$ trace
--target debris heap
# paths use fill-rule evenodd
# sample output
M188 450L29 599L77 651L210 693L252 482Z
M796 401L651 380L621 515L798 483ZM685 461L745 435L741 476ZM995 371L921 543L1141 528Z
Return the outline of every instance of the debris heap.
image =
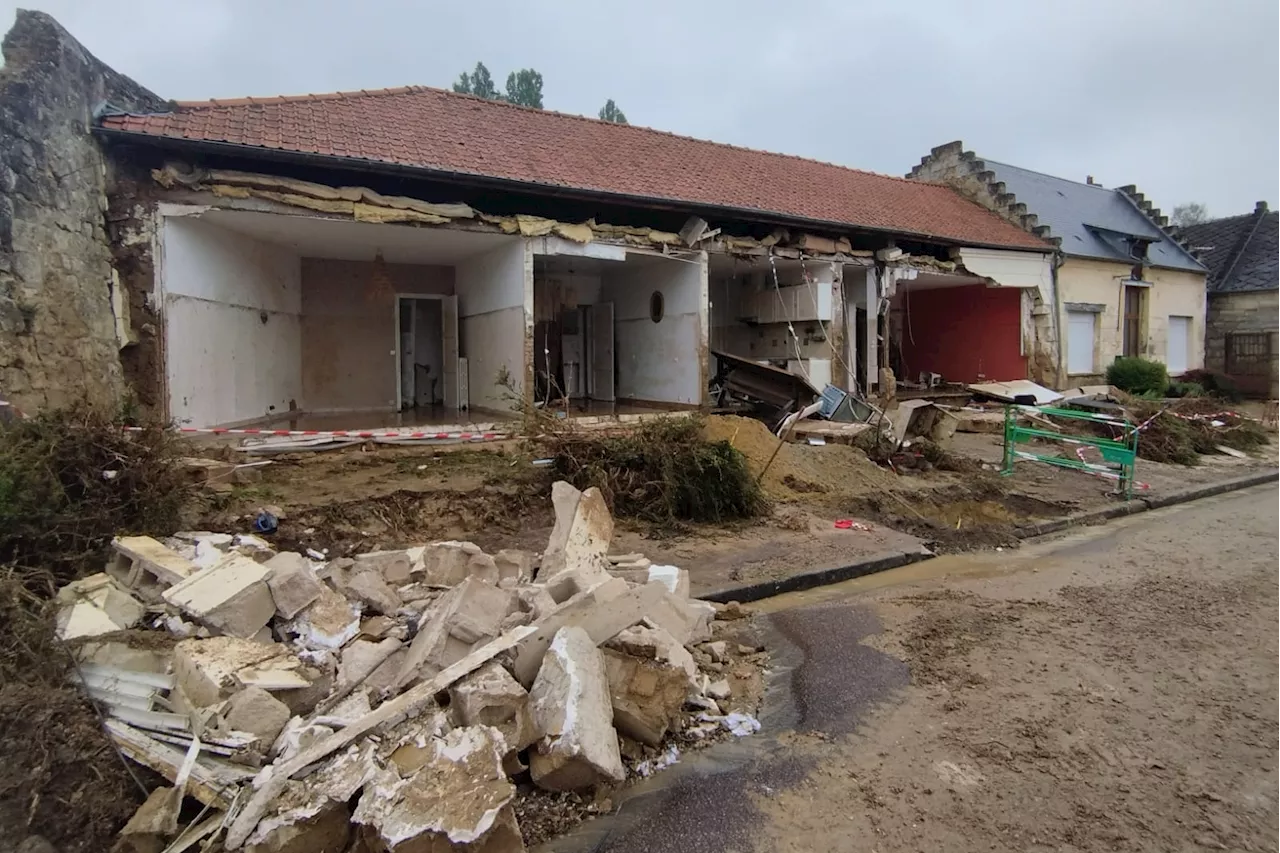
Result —
M608 556L614 523L600 493L557 482L553 488L556 523L543 555L506 549L490 556L472 543L451 541L324 561L273 549L263 538L213 533L182 533L164 543L145 537L119 538L107 570L62 589L58 636L78 642L75 677L104 711L107 731L124 755L155 770L173 784L154 793L121 834L126 849L157 849L219 839L224 848L266 853L343 850L357 839L367 851L524 850L513 804L519 783L557 792L588 792L652 772L678 758L672 735L688 739L759 728L726 679L729 645L712 635L743 610L690 599L687 571L651 564L641 555ZM185 796L203 803L201 818L182 829L177 820ZM165 634L119 631L160 628Z

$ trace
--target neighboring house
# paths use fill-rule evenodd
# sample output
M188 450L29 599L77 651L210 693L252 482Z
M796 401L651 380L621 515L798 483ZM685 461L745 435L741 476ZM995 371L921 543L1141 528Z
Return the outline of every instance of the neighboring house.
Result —
M1280 326L1280 272L1277 211L1269 210L1266 201L1260 201L1251 214L1223 218L1177 230L1209 269L1205 367L1232 376L1244 391L1275 399L1278 395L1278 352L1277 331Z
M0 240L0 351L32 354L0 365L0 383L10 399L30 410L74 399L96 382L118 382L145 408L193 427L294 421L313 426L370 426L409 408L414 422L457 422L460 408L510 416L512 406L568 395L579 412L703 407L718 351L783 367L823 384L871 390L890 364L902 380L926 371L967 381L1031 377L1056 351L1051 245L945 187L421 87L316 95L186 103L165 102L101 65L48 16L21 11L6 42L0 94L0 158L17 151L9 171L23 183L4 216L13 237Z
M1059 302L1054 309L1060 347L1056 368L1058 387L1076 386L1100 379L1117 356L1139 356L1164 362L1173 376L1204 365L1206 269L1175 236L1164 217L1131 186L1111 190L1090 180L1080 183L981 158L954 142L933 149L908 175L913 179L943 182L975 201L1057 246L1056 289Z

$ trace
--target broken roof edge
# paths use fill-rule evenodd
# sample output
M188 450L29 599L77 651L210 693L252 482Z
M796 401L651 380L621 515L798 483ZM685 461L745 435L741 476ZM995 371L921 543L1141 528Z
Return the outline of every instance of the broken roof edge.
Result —
M654 208L684 212L727 213L742 219L780 225L802 225L840 233L855 231L901 237L948 246L959 246L1033 252L1053 251L1054 247L1027 231L1028 242L1016 244L980 242L965 238L804 217L779 211L709 204L673 197L645 196L587 187L522 180L489 175L483 173L397 163L382 160L298 151L292 149L156 134L105 127L100 124L93 127L93 133L107 139L119 139L160 148L168 147L243 156L251 151L264 159L333 168L344 167L359 171L486 185L501 189L520 188L549 195L576 197L586 200L619 200ZM981 215L999 216L942 184L939 189L951 192Z

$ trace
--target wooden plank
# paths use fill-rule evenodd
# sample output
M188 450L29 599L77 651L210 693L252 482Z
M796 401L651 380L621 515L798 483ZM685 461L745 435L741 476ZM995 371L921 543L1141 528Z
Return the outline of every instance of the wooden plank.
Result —
M119 718L136 727L185 732L190 730L190 720L186 715L172 713L130 708L122 705L111 705L111 716Z
M497 656L513 648L537 630L532 626L520 626L471 652L433 677L418 684L396 698L384 703L374 711L325 739L301 751L291 760L278 765L273 765L252 797L228 829L225 845L230 851L241 847L262 817L270 803L280 795L290 778L381 726L392 726L417 715L434 703L436 695Z
M105 721L105 729L124 754L135 761L154 770L172 783L176 780L187 752L161 742L120 720L109 719ZM197 761L187 781L186 793L207 805L224 810L231 805L241 785L255 776L255 771L227 763L205 758Z
M113 547L120 553L132 559L139 565L159 579L170 584L180 583L198 570L196 566L176 552L151 537L139 536L135 537L121 537L113 540Z

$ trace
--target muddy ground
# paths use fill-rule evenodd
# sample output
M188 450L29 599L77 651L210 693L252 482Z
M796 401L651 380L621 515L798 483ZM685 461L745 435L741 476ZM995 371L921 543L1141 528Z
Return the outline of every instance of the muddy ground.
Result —
M764 816L751 845L759 851L903 851L933 850L1054 851L1276 850L1277 831L1277 491L1271 485L1116 522L1104 530L1014 556L946 558L921 565L920 573L944 577L875 592L803 612L873 612L883 629L862 642L908 667L911 684L894 691L847 736L798 735L791 754L811 765L806 778L785 790L753 793L750 800Z
M925 546L942 553L1018 546L1017 526L1116 503L1115 483L1086 474L1033 463L1020 463L1013 477L1000 477L1001 439L999 435L958 433L948 449L963 470L892 470L872 464L859 449L841 445L812 446L790 443L780 447L759 422L731 417L709 419L708 435L730 441L747 455L773 506L768 517L745 523L658 529L619 520L614 550L643 552L655 561L689 569L695 594L786 577L800 571L835 567ZM330 556L444 539L469 539L489 551L510 547L541 551L552 526L548 473L534 465L540 448L516 441L482 445L408 448L376 445L274 457L258 482L203 492L191 511L187 526L233 532L249 531L257 507L276 506L285 512L276 538L283 547L327 549ZM1141 461L1138 476L1154 495L1276 466L1275 442L1247 460L1213 455L1194 468ZM839 519L863 521L867 529L836 529Z

